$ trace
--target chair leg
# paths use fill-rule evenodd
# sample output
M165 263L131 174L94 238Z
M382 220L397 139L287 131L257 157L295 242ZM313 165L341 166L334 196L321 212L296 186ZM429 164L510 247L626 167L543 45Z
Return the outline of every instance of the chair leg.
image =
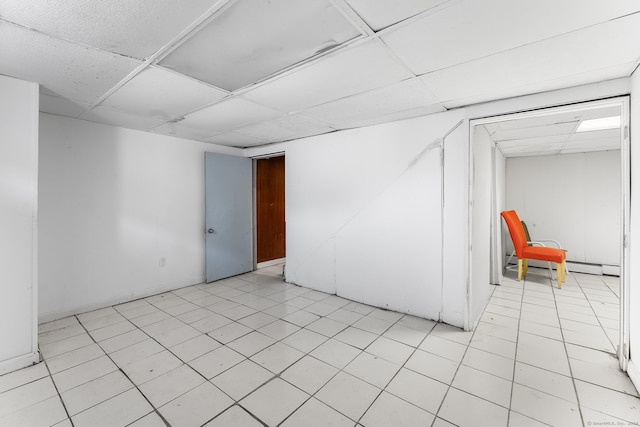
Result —
M526 278L528 266L528 259L524 259L523 274Z
M518 259L518 273L517 280L520 281L521 281L522 275L523 264L523 260L522 259Z
M564 280L564 265L561 263L557 263L557 278L558 288L561 288Z

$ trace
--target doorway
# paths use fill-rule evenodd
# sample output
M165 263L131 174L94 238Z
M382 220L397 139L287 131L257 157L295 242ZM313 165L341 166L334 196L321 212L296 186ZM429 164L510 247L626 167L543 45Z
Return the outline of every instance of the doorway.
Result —
M256 255L257 269L284 262L286 254L285 194L285 156L255 159L255 174L256 244Z
M618 254L619 266L603 265L599 267L599 274L620 274L619 339L612 339L617 352L621 368L625 371L629 356L628 315L629 274L628 250L625 237L628 233L630 212L630 174L628 126L629 116L628 96L610 99L475 120L470 123L470 160L471 164L470 185L471 205L470 234L473 238L471 255L471 286L469 309L470 314L480 311L487 301L471 299L475 295L488 295L489 283L499 284L504 262L510 251L508 234L503 233L499 212L507 208L526 211L528 215L521 215L525 220L531 216L539 227L533 227L540 238L556 238L552 236L541 236L537 231L549 230L556 236L565 232L570 245L580 234L577 226L565 218L561 221L573 231L573 237L556 225L544 226L554 212L566 213L558 203L572 198L578 200L575 192L566 189L568 181L574 180L574 188L583 180L588 192L589 186L602 181L592 177L603 170L596 169L607 157L617 163L618 168L612 184L617 191L614 203L618 217L614 219L615 227L607 233L615 238L614 249ZM512 188L507 192L508 178L505 172L510 161L512 165L511 178L525 172L524 168L537 163L541 179L536 188ZM569 161L582 162L582 179L569 168L561 169L560 178L545 184L545 178L558 172L550 167L540 170L540 166L553 164L564 167ZM583 249L570 251L577 256L579 263L573 265L573 270L594 268L592 261ZM490 194L482 193L491 203L477 203L482 185L486 187L486 179L491 179ZM596 228L583 219L583 230L592 235L581 238L599 240ZM475 171L473 166L489 160L493 163L490 170ZM477 228L487 228L486 215L490 215L491 232L487 242L487 233L479 233ZM486 250L490 257L490 268L472 268L479 262L486 262ZM614 124L597 124L615 117L619 120ZM584 124L596 126L590 130L581 129ZM537 160L524 160L529 156L536 156ZM543 162L545 157L553 162ZM583 217L594 212L582 213ZM614 264L610 260L602 264ZM606 156L597 153L608 152Z

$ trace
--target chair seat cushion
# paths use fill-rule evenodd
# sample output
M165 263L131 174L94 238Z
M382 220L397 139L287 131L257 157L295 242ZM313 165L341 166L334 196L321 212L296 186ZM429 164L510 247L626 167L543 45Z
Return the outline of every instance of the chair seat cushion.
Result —
M522 258L530 259L560 263L564 261L566 257L566 250L546 247L534 246L528 246L523 248Z

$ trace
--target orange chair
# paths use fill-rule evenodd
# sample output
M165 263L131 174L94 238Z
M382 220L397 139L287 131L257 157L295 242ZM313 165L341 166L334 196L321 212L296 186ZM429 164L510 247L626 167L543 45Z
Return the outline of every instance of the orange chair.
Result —
M557 263L557 279L559 289L566 278L566 250L547 247L535 246L529 246L525 231L519 218L515 210L501 212L501 216L505 219L514 247L515 252L518 259L518 281L520 281L524 273L526 277L528 261L530 259Z

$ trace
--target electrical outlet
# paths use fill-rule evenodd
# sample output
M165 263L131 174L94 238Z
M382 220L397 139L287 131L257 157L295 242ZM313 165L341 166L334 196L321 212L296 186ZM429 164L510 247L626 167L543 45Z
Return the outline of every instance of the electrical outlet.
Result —
M166 267L167 263L166 262L166 258L162 257L160 258L159 259L159 267Z

